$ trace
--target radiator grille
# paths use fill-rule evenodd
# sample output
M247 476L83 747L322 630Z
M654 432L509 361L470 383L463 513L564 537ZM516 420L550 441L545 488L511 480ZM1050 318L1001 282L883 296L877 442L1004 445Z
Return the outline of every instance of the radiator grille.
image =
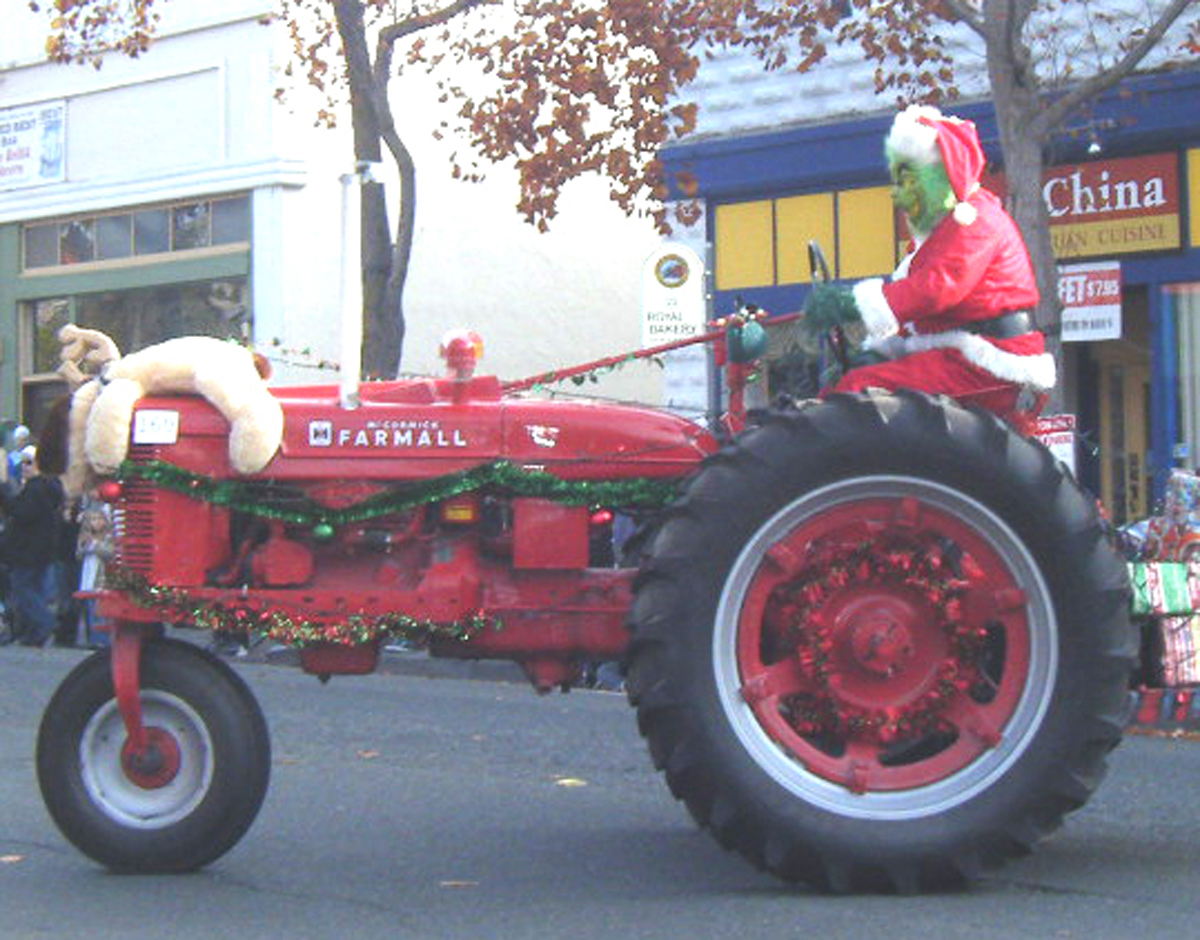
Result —
M122 497L114 516L114 528L117 534L117 562L127 570L149 578L153 572L155 531L161 490L147 481L139 479L126 479L122 485ZM129 460L145 465L159 458L159 448L155 446L135 446L130 449Z

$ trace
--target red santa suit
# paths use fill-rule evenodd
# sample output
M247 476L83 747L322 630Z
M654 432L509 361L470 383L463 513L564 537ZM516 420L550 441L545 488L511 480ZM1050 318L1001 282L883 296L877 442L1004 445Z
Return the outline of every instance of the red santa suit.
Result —
M902 263L887 282L877 277L856 283L852 292L868 333L868 345L891 357L889 361L849 371L837 386L838 391L855 391L873 387L895 390L905 388L952 395L1003 409L1024 386L1043 392L1055 385L1055 359L1044 351L1044 336L1032 327L1032 313L1039 297L1031 262L1020 232L995 195L979 186L984 160L973 123L925 116L933 109L911 109L923 112L917 120L937 131L937 144L958 203ZM1003 315L1029 310L1029 326L1021 333L1020 321Z

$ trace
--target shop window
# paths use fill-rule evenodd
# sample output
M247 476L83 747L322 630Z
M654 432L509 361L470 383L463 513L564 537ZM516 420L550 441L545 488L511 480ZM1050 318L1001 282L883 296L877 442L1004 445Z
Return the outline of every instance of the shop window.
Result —
M95 246L94 221L90 219L69 221L60 225L59 246L59 263L65 265L77 264L94 260L95 254Z
M206 201L175 207L172 211L172 250L181 251L208 247L211 243L210 218L209 205Z
M58 265L58 226L54 224L27 225L24 230L24 268L36 268Z
M247 339L250 334L248 292L245 278L181 285L169 285L85 295L75 299L75 322L82 326L101 330L112 338L122 351L134 351L170 338L187 335L210 335L222 338Z
M57 376L61 349L56 334L69 321L105 332L125 354L165 340L186 335L206 335L246 342L251 334L251 316L247 278L242 277L176 285L165 285L82 295L71 298L48 298L22 304L22 417L29 426L65 388Z
M99 217L96 221L96 243L98 260L111 260L129 257L132 252L132 216L120 215Z
M142 255L167 252L170 247L170 238L169 217L166 209L136 212L134 216L134 246L135 254Z
M35 301L30 307L32 328L30 332L31 354L30 371L35 374L52 374L58 369L60 345L57 338L58 331L70 321L70 301L63 298Z
M241 195L144 209L135 212L98 215L29 224L23 227L23 269L28 270L90 262L115 261L132 257L201 250L216 246L239 245L250 242L251 206L249 195Z
M217 245L246 242L250 241L250 201L248 196L215 201L212 205L212 244Z

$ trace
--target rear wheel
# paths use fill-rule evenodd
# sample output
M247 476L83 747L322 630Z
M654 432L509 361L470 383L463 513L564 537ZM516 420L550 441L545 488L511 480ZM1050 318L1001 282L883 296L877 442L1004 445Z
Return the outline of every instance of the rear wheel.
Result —
M634 638L628 687L654 755L677 796L723 842L781 877L839 889L942 887L1024 851L1089 796L1102 775L1104 755L1121 737L1132 648L1123 565L1105 539L1093 506L1046 452L984 414L915 394L840 396L774 417L708 462L665 520L639 576L632 618Z
M199 868L228 851L248 829L264 799L270 771L269 737L262 713L245 683L224 663L188 643L152 640L143 646L141 662L141 708L149 746L147 759L134 755L114 696L109 652L98 653L83 662L64 679L43 716L38 738L37 770L44 801L60 830L85 854L116 871L175 872Z

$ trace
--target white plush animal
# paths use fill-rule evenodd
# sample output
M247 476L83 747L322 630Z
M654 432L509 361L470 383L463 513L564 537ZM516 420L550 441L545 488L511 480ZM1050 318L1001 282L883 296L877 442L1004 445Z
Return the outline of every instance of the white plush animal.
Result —
M59 333L64 363L59 371L69 383L78 385L72 397L69 436L70 465L65 482L72 495L83 491L90 473L113 474L128 454L130 426L135 405L143 396L161 394L199 394L209 401L230 423L229 458L231 467L240 474L258 473L270 462L282 441L283 415L281 406L265 384L270 371L266 360L235 344L212 337L192 336L168 340L123 357L111 339L101 332L67 325ZM99 366L99 374L88 380L83 367Z

